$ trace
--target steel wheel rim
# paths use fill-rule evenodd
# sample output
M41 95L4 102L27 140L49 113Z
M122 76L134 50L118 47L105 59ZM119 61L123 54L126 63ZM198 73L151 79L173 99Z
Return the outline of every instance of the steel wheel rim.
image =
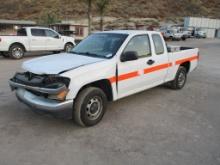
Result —
M103 108L103 103L101 97L97 96L96 96L92 98L88 101L88 102L86 106L86 114L89 120L95 120L99 118L102 112Z
M17 47L18 48L14 48L12 51L13 58L14 57L19 58L23 56L23 50L21 48Z
M186 77L184 73L182 72L181 72L178 77L178 83L181 88L185 83Z

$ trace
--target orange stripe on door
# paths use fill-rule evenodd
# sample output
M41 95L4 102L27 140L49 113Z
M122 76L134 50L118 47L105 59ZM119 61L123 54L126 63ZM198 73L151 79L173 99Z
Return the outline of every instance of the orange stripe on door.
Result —
M133 71L135 72L131 72L126 74L121 75L118 77L118 81L122 81L125 80L139 76L138 71Z
M144 74L146 74L160 70L165 69L172 66L172 63L165 63L167 64L163 64L148 68L145 68L144 70ZM132 72L124 74L118 76L118 81L122 81L136 77L138 77L139 76L138 71L133 71L135 72ZM189 61L198 60L199 58L199 56L197 55L189 58L182 59L175 62L176 65L179 65L185 62ZM115 76L110 78L109 77L109 81L112 83L115 83L117 81L117 77Z
M138 71L133 71L135 72L132 72L124 74L118 76L118 81L121 81L129 79L136 77L138 77L139 76ZM109 78L109 80L111 83L115 83L117 79L116 80L116 76Z
M197 55L192 57L184 59L183 59L176 61L176 63L174 64L179 65L185 62L189 61L198 60L199 58Z
M144 69L144 74L150 73L156 71L160 70L165 69L172 66L172 63L165 63L167 64L163 64L159 65L149 68Z

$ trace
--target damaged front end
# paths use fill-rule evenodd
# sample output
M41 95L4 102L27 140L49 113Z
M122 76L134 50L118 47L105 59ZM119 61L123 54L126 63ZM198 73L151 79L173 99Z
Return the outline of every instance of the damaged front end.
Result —
M71 79L57 75L39 75L28 72L24 72L26 73L17 73L14 77L9 80L9 84L11 88L11 89L16 91L16 95L18 99L19 100L29 106L33 107L37 109L49 111L56 111L72 107L73 101L74 100L66 100L66 97L69 91L68 86L69 88L70 80Z
M26 73L17 73L13 78L9 80L9 84L10 84L12 90L15 90L20 88L25 89L38 96L40 96L51 99L56 100L62 101L66 99L65 98L69 90L68 91L69 82L70 84L70 80L69 78L61 77L57 75L38 75L28 72L24 72Z

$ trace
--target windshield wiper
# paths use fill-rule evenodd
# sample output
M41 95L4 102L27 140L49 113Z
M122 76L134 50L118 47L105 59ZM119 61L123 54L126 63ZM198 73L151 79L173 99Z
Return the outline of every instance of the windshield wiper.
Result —
M97 55L98 54L88 52L84 52L83 54L89 56L96 57L100 57L101 59L101 56Z
M83 55L91 57L103 58L107 58L100 55L94 53L86 52L79 52L71 51L70 53L74 54Z

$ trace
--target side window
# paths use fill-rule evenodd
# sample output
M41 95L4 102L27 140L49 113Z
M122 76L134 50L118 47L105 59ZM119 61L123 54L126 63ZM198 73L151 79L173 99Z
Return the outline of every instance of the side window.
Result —
M148 35L138 35L140 36L136 36L131 39L128 44L124 50L124 52L131 51L136 51L138 55L139 58L150 56L151 56L151 52L150 43Z
M53 31L49 30L45 30L47 38L48 37L50 37L54 38L58 36L58 34Z
M153 34L152 37L154 44L156 54L159 55L164 53L164 47L163 42L160 35L156 34Z
M31 29L31 32L32 36L45 37L46 36L45 31L46 30L40 29Z

